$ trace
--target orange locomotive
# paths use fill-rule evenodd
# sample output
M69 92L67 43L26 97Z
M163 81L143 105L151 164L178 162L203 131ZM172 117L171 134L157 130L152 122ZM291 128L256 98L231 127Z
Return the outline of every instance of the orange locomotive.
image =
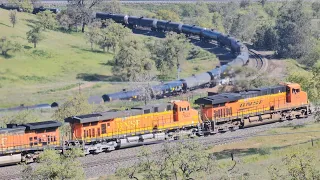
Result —
M69 117L64 121L70 123L72 131L72 139L71 144L78 143L83 143L86 154L93 153L98 153L107 150L112 150L142 143L179 137L182 133L189 135L201 135L207 133L214 133L278 121L308 116L311 112L306 93L301 90L300 85L287 83L287 84L271 87L248 90L243 92L231 93L224 93L197 99L195 103L201 105L200 116L196 110L191 108L189 103L185 101L173 101L169 103L139 107L124 111L108 112Z
M20 162L21 160L29 162L32 161L36 157L34 152L40 151L46 148L55 148L60 146L60 134L58 129L61 125L61 123L57 121L46 121L42 122L32 123L18 125L16 124L8 124L6 128L0 128L0 165L4 165L9 164Z
M206 129L213 133L233 129L240 127L247 127L262 124L274 122L282 120L289 120L295 118L307 117L311 112L306 92L302 91L299 84L291 83L285 83L287 84L271 87L254 89L236 93L225 93L198 99L195 103L201 105L201 118L205 122Z
M174 102L155 105L151 105L132 108L132 109L123 111L99 113L70 117L64 120L71 124L72 138L73 139L79 142L86 142L85 150L86 154L93 153L98 153L105 150L113 150L116 148L125 147L135 145L138 143L159 140L164 140L170 132L174 132L179 129L189 130L189 132L195 129L200 122L199 120L198 111L191 108L189 103L185 101L172 101Z

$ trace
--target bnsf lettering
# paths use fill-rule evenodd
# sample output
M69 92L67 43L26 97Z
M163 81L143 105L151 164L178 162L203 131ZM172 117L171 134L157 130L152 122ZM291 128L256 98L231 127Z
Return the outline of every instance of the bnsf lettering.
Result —
M241 109L243 107L251 106L255 106L258 105L262 103L262 100L257 100L259 101L255 101L242 103L240 105Z
M139 127L139 124L140 120L135 120L135 119L133 120L119 121L118 125L118 129L120 130L133 129Z

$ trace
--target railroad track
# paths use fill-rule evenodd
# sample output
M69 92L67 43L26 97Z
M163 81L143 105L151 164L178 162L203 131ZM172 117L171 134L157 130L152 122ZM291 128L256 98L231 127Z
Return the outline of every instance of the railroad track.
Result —
M263 68L264 62L262 57L256 52L252 49L249 49L249 53L251 57L255 59L255 65L256 63L255 67L257 70L261 70Z
M121 0L120 3L123 4L193 4L199 2L195 0ZM66 0L42 0L41 3L47 5L58 5L63 6L68 4L68 1ZM208 3L226 3L233 2L238 3L241 1L239 0L204 0L201 2ZM270 2L284 2L289 0L267 0ZM315 2L318 0L303 0L306 2ZM259 2L259 0L252 0L252 2ZM109 2L112 0L105 0L105 2ZM292 1L294 0L290 0L288 1Z
M244 135L240 136L228 137L224 137L216 138L208 141L208 137L204 137L195 139L186 139L180 140L170 141L167 143L172 143L185 142L196 141L201 143L205 146L214 146L227 144L242 141L248 138L255 136L258 132L251 132L251 133ZM133 160L138 160L138 159L137 155L131 155L133 156L128 156L124 157L109 159L111 158L105 158L98 161L86 163L83 163L83 167L86 168L93 168L95 167L108 165L110 164L121 163ZM152 156L155 157L162 155L162 150L159 150L152 152ZM259 131L259 133L266 131L267 129L263 131Z
M18 173L20 174L14 174L5 176L1 176L1 179L4 180L13 180L22 179L22 173Z

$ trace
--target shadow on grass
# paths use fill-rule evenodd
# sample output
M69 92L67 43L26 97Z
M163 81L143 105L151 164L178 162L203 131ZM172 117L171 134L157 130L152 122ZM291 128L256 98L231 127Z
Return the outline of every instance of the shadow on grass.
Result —
M97 50L93 49L95 50L88 49L73 45L70 45L71 48L81 50L82 51L94 53L106 54L108 53L100 50Z
M0 57L4 57L6 59L10 59L14 56L7 54L3 55L1 54L0 53Z
M0 23L0 25L7 26L8 27L12 27L8 25L3 23Z
M310 141L306 140L307 141L296 143L290 144L282 146L274 147L265 147L257 148L239 149L229 149L214 153L213 153L217 158L218 159L227 159L231 158L231 153L235 154L234 155L234 156L241 157L252 155L266 155L271 154L271 152L275 150L279 150L295 146L300 145L306 144L310 144L310 148L312 146L311 143L311 139ZM316 139L313 141L319 141L319 139ZM317 143L319 142L315 142Z
M33 47L26 45L24 45L23 48L28 50L33 48Z
M35 27L38 22L38 21L30 19L22 19L27 22L27 26L33 28Z
M113 76L109 76L97 74L83 73L81 73L77 75L77 79L81 79L85 81L108 81L112 82L119 81L121 80L117 77Z
M107 66L114 66L115 65L114 61L110 60L110 61L105 62L107 63L99 63L100 65Z

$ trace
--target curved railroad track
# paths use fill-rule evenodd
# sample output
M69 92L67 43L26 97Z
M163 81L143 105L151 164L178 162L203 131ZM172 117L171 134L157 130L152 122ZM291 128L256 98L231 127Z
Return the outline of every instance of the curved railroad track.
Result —
M256 52L252 49L248 49L249 51L250 56L255 59L255 69L259 70L258 71L262 69L264 65L264 61L262 57Z

